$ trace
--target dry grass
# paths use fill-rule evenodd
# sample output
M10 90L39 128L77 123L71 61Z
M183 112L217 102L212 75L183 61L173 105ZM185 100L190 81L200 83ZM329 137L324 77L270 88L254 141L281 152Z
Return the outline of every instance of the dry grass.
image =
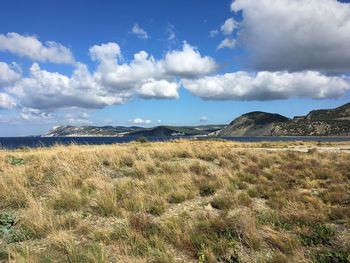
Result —
M344 143L278 142L248 143L202 140L179 141L148 143L133 143L103 146L58 146L25 150L0 150L0 262L327 262L348 262L350 247L350 153L328 152L316 147L344 147ZM294 151L292 147L304 147L312 150Z

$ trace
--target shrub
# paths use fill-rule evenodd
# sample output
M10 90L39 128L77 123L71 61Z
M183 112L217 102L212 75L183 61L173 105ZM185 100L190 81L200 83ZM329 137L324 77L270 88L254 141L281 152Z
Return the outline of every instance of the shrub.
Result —
M334 251L322 250L315 253L315 254L312 258L314 262L319 263L333 263L335 262L340 263L344 263L349 262L350 258L350 253L343 253Z
M330 239L335 235L335 231L331 228L324 225L319 224L317 225L313 225L310 230L309 233L304 234L300 234L299 237L300 240L303 245L310 246L322 244L325 245L330 244Z
M25 160L21 158L17 158L12 156L8 156L10 157L6 158L6 161L11 164L14 165L20 165L25 164Z
M31 235L31 234L26 227L25 229L24 225L22 225L17 229L13 228L13 227L15 220L15 216L9 213L1 213L0 216L0 231L4 236L5 241L8 243L12 243L24 241L30 239Z
M188 190L184 189L185 190L175 190L170 193L167 199L167 200L169 203L178 204L190 199L192 199L194 196L194 192L189 189Z
M8 259L8 253L5 251L1 249L0 252L0 260L4 260Z
M31 234L24 226L20 226L17 230L13 230L5 239L7 243L11 243L20 242L27 240L31 238Z
M234 203L233 196L228 196L227 194L226 196L220 195L222 196L217 196L209 203L213 206L211 207L222 210L226 210L231 209Z
M239 204L245 206L249 206L247 207L251 206L252 202L251 198L249 196L246 192L242 192L238 194L237 199Z
M272 226L275 230L279 230L282 229L287 230L291 230L292 228L293 227L282 218L276 212L272 210L268 210L258 215L258 221L263 224Z
M159 216L165 212L165 203L162 199L158 198L154 200L152 200L149 202L147 212L153 215Z
M260 194L256 187L250 187L247 191L248 195L252 198L255 198L260 197Z
M145 137L141 137L137 139L136 142L143 143L147 143L150 141Z
M0 216L0 232L1 232L6 235L7 233L8 235L11 231L12 225L14 224L15 216L13 214L7 213L1 213Z
M201 185L200 186L200 190L199 188L200 194L203 197L209 196L214 194L216 190L214 185L213 185L209 183L205 183Z

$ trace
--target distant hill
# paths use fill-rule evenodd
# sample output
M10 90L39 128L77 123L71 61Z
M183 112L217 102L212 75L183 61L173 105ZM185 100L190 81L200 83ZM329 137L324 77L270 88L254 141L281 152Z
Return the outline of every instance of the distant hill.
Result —
M164 126L160 126L152 128L146 129L145 129L133 132L131 132L127 135L134 136L175 136L200 135L205 135L209 133L207 132L202 130L198 130L190 127L184 127Z
M251 137L256 136L270 136L275 127L275 123L282 123L291 120L279 114L274 114L256 111L250 113L244 114L234 120L226 127L216 133L215 135L223 137L230 137L247 136Z
M200 126L159 126L151 128L136 127L112 126L97 127L95 126L58 126L54 127L49 131L41 137L66 137L101 136L148 136L177 136L184 135L182 136L195 135L207 135L208 133L216 131L226 126L224 125L204 125Z
M275 129L274 134L278 135L287 136L350 136L350 103L344 105L334 109L312 110L308 115L299 117L294 117L291 121L284 123L277 124Z
M115 126L105 126L101 127L91 126L55 126L41 137L72 137L95 136L122 136L127 133L134 131L138 131L144 128L141 127L132 126L134 127Z
M344 105L334 109L313 110L307 116L298 116L291 119L278 114L274 114L263 112L253 112L245 114L237 118L224 128L211 134L213 135L225 137L246 136L350 136L350 103Z
M314 110L305 116L297 116L292 119L286 117L275 113L270 113L257 111L244 114L234 120L228 125L213 125L191 126L159 126L151 128L136 127L112 126L97 127L95 126L56 126L42 136L47 137L100 136L147 136L177 136L181 135L185 136L204 135L208 135L224 137L233 137L246 136L250 137L259 136L350 136L350 103L349 103L334 109L330 109Z

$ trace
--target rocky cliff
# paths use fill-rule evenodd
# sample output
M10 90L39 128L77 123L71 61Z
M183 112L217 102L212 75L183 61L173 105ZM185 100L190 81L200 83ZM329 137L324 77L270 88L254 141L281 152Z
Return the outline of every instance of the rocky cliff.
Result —
M263 112L253 112L245 114L235 119L227 126L221 130L214 133L214 135L224 137L247 136L350 136L350 103L344 105L334 109L314 110L305 116L298 116L290 119L278 114L274 114Z
M239 117L234 120L226 127L216 133L216 136L227 137L231 137L246 136L250 137L259 136L269 136L274 135L273 133L275 129L276 123L281 123L290 121L289 119L281 115L262 112L252 112L243 115Z

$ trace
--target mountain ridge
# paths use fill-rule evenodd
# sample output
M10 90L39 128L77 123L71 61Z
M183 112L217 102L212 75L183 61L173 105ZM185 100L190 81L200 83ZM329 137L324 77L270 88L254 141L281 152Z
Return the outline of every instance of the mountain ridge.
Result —
M118 126L104 126L100 127L94 126L55 126L49 131L42 135L42 137L51 137L108 136L180 136L207 136L205 135L224 137L234 137L283 136L350 136L350 102L339 107L332 109L325 109L313 110L304 116L297 116L289 118L279 114L259 111L255 111L243 114L226 125L177 126L167 126L165 125L146 128L134 126L130 127Z
M306 116L297 116L292 119L286 117L275 113L255 112L246 113L235 119L227 126L221 130L210 135L226 137L245 136L350 136L350 102L339 107L332 109L311 110Z
M206 135L210 133L219 130L227 125L211 125L189 126L158 126L150 128L146 128L135 126L130 127L120 126L104 126L100 127L96 126L75 126L64 125L60 126L55 126L40 137L90 137L111 136L115 137L130 136L175 136Z

